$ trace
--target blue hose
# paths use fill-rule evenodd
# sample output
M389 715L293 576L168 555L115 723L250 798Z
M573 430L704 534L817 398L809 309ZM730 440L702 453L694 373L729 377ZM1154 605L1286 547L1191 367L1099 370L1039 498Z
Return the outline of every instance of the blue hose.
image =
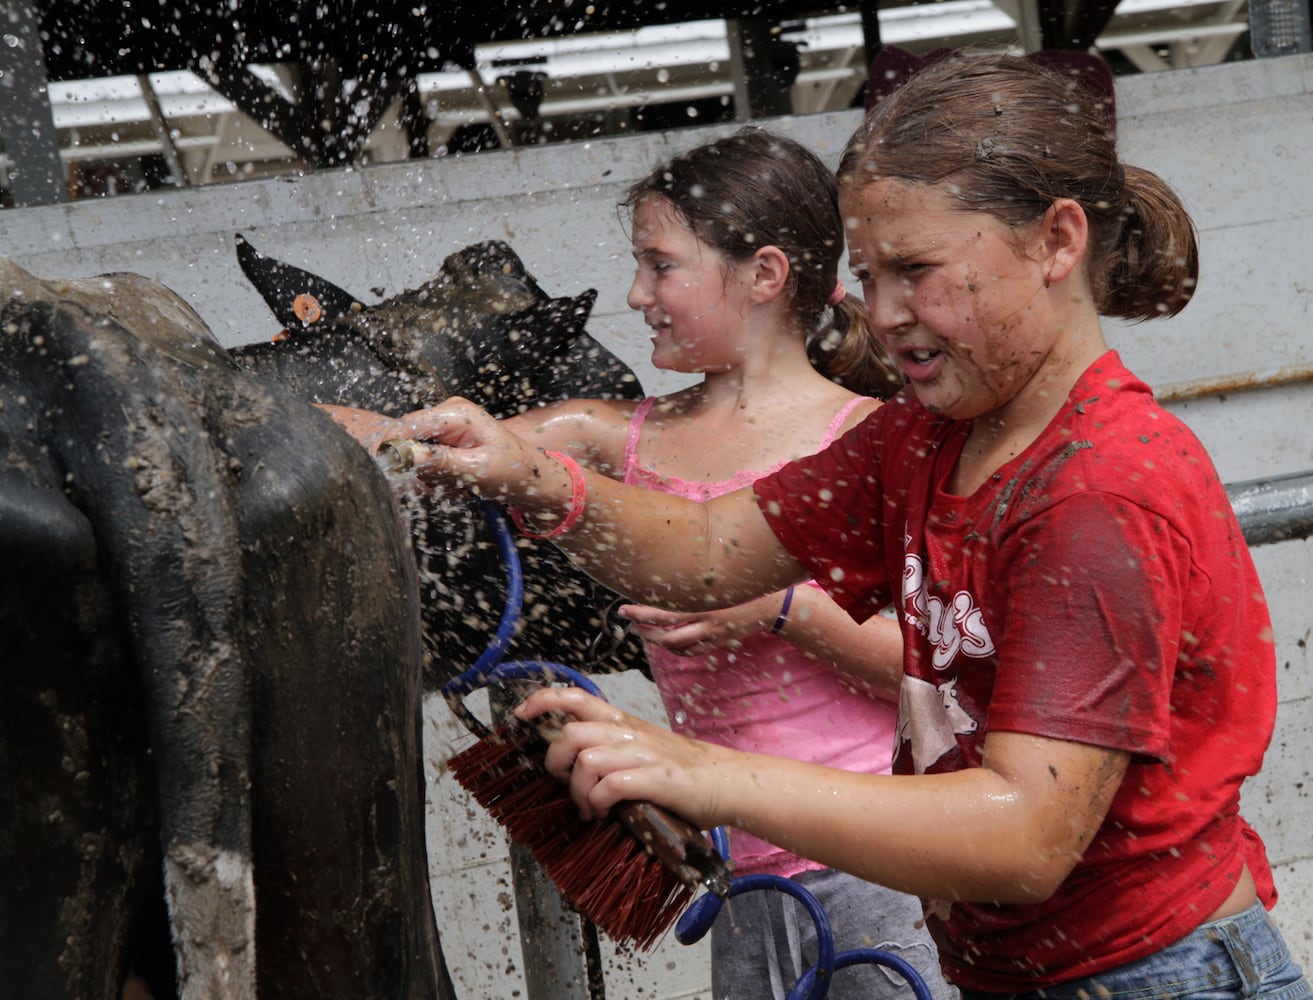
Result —
M481 500L479 504L495 534L507 571L507 598L497 632L487 647L466 674L476 676L500 663L510 645L523 606L523 575L513 537L500 510L489 501Z
M488 734L488 728L474 716L465 705L463 699L472 692L499 683L530 680L546 684L565 681L603 699L604 695L594 682L582 673L565 665L543 661L503 661L514 635L522 610L524 590L521 566L512 533L500 509L489 501L480 500L480 507L493 530L507 570L507 599L496 633L483 652L469 669L442 685L440 691L452 709L471 731L480 737Z
M440 690L450 705L474 732L487 731L466 709L462 699L471 692L495 683L530 680L547 684L564 681L606 700L598 686L583 673L561 664L544 661L503 661L518 622L523 602L523 578L513 537L501 511L487 500L479 503L493 530L508 571L507 601L496 635L472 667L444 684ZM825 1000L835 972L852 965L866 963L886 966L904 977L919 1000L934 1000L922 976L904 959L885 950L871 948L851 949L836 954L832 929L823 907L812 893L794 880L775 875L757 874L732 878L728 898L750 891L771 890L793 896L805 907L817 930L817 961L792 987L786 1000ZM708 891L695 900L676 923L676 940L689 946L703 938L719 915L725 899ZM729 859L729 835L723 826L710 831L713 844L723 859Z
M590 678L576 670L558 663L534 660L530 661L509 661L476 671L472 669L446 683L441 690L445 697L463 697L475 690L495 684L517 681L536 681L546 684L566 682L604 700L604 695L601 690Z
M768 889L785 893L800 901L814 922L817 933L817 961L795 984L785 1000L824 1000L828 993L833 974L843 968L862 963L882 965L903 976L919 1000L933 1000L929 988L917 970L899 956L886 950L873 948L851 949L835 954L832 928L823 908L813 894L799 883L781 876L769 874L754 874L731 879L729 898L746 891ZM707 892L693 902L676 924L676 937L681 944L690 945L702 939L720 914L724 900ZM716 827L711 833L713 844L722 857L729 859L729 837L724 827Z

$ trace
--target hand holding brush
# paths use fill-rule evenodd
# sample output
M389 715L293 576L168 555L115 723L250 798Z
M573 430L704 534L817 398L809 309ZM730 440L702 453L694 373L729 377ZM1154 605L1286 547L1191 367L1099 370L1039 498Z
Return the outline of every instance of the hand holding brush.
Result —
M514 841L528 849L567 902L619 944L629 944L641 950L651 948L675 922L701 887L725 898L729 891L729 868L704 833L689 822L650 802L622 802L601 819L585 819L571 798L568 786L549 773L545 763L550 745L559 736L564 719L554 714L532 720L514 718L501 724L447 762L450 773L505 830ZM567 679L597 692L589 680L557 664L506 663L473 680L474 686L513 681ZM459 701L471 683L460 678L443 689L450 702ZM468 720L463 704L456 714Z

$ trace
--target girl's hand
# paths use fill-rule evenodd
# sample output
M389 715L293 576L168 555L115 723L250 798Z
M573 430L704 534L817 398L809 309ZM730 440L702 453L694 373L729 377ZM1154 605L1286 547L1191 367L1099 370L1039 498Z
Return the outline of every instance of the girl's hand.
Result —
M577 688L552 687L533 692L515 711L516 716L527 721L550 712L570 719L549 747L545 763L550 773L569 784L572 797L585 820L603 817L614 804L623 800L645 800L663 806L706 830L722 822L716 815L716 781L727 776L723 765L733 759L733 751L680 736L669 730L643 720Z
M528 446L483 409L465 399L454 396L438 406L410 413L394 422L399 436L420 442L414 453L414 468L420 479L429 485L451 487L496 499L517 498L529 490L544 459L541 452Z
M675 612L648 605L630 604L620 606L617 613L632 623L632 631L646 641L680 655L694 655L725 646L730 646L748 636L767 631L777 619L782 596L774 594L725 609L693 613Z

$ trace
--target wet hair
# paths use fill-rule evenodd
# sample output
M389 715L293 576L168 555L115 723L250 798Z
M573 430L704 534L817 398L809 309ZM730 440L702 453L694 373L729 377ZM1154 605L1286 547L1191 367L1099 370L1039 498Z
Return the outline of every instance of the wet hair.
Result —
M1019 228L1037 222L1057 198L1079 202L1090 223L1086 271L1098 313L1133 321L1178 314L1193 294L1198 274L1197 236L1188 212L1172 188L1153 172L1119 162L1113 130L1102 103L1075 77L1059 73L1017 55L958 55L926 66L877 104L848 143L837 170L840 186L855 191L882 177L937 186L961 202L965 210L988 212L1006 225Z
M763 246L778 246L791 264L786 295L797 319L808 334L808 355L820 372L858 393L885 397L901 384L901 378L871 331L864 308L849 295L835 307L829 303L838 282L838 269L845 245L835 175L814 153L795 141L765 129L751 126L681 153L661 164L630 188L619 206L629 217L646 198L656 195L666 199L699 240L733 262L745 261Z

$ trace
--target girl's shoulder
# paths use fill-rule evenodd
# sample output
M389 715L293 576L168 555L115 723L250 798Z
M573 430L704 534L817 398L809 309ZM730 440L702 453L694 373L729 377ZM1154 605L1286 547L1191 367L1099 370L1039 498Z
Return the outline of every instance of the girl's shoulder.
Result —
M811 445L811 450L820 450L861 424L880 407L881 401L876 398L858 395L836 386L840 391L826 394L811 404L814 415L811 421L812 426L804 433L805 441Z
M531 408L504 421L521 437L530 438L535 435L554 435L558 427L604 430L617 426L625 427L641 401L632 399L580 398L549 402Z
M853 400L845 403L835 414L842 416L842 422L837 434L841 435L861 424L882 405L882 400L873 397L856 396Z

